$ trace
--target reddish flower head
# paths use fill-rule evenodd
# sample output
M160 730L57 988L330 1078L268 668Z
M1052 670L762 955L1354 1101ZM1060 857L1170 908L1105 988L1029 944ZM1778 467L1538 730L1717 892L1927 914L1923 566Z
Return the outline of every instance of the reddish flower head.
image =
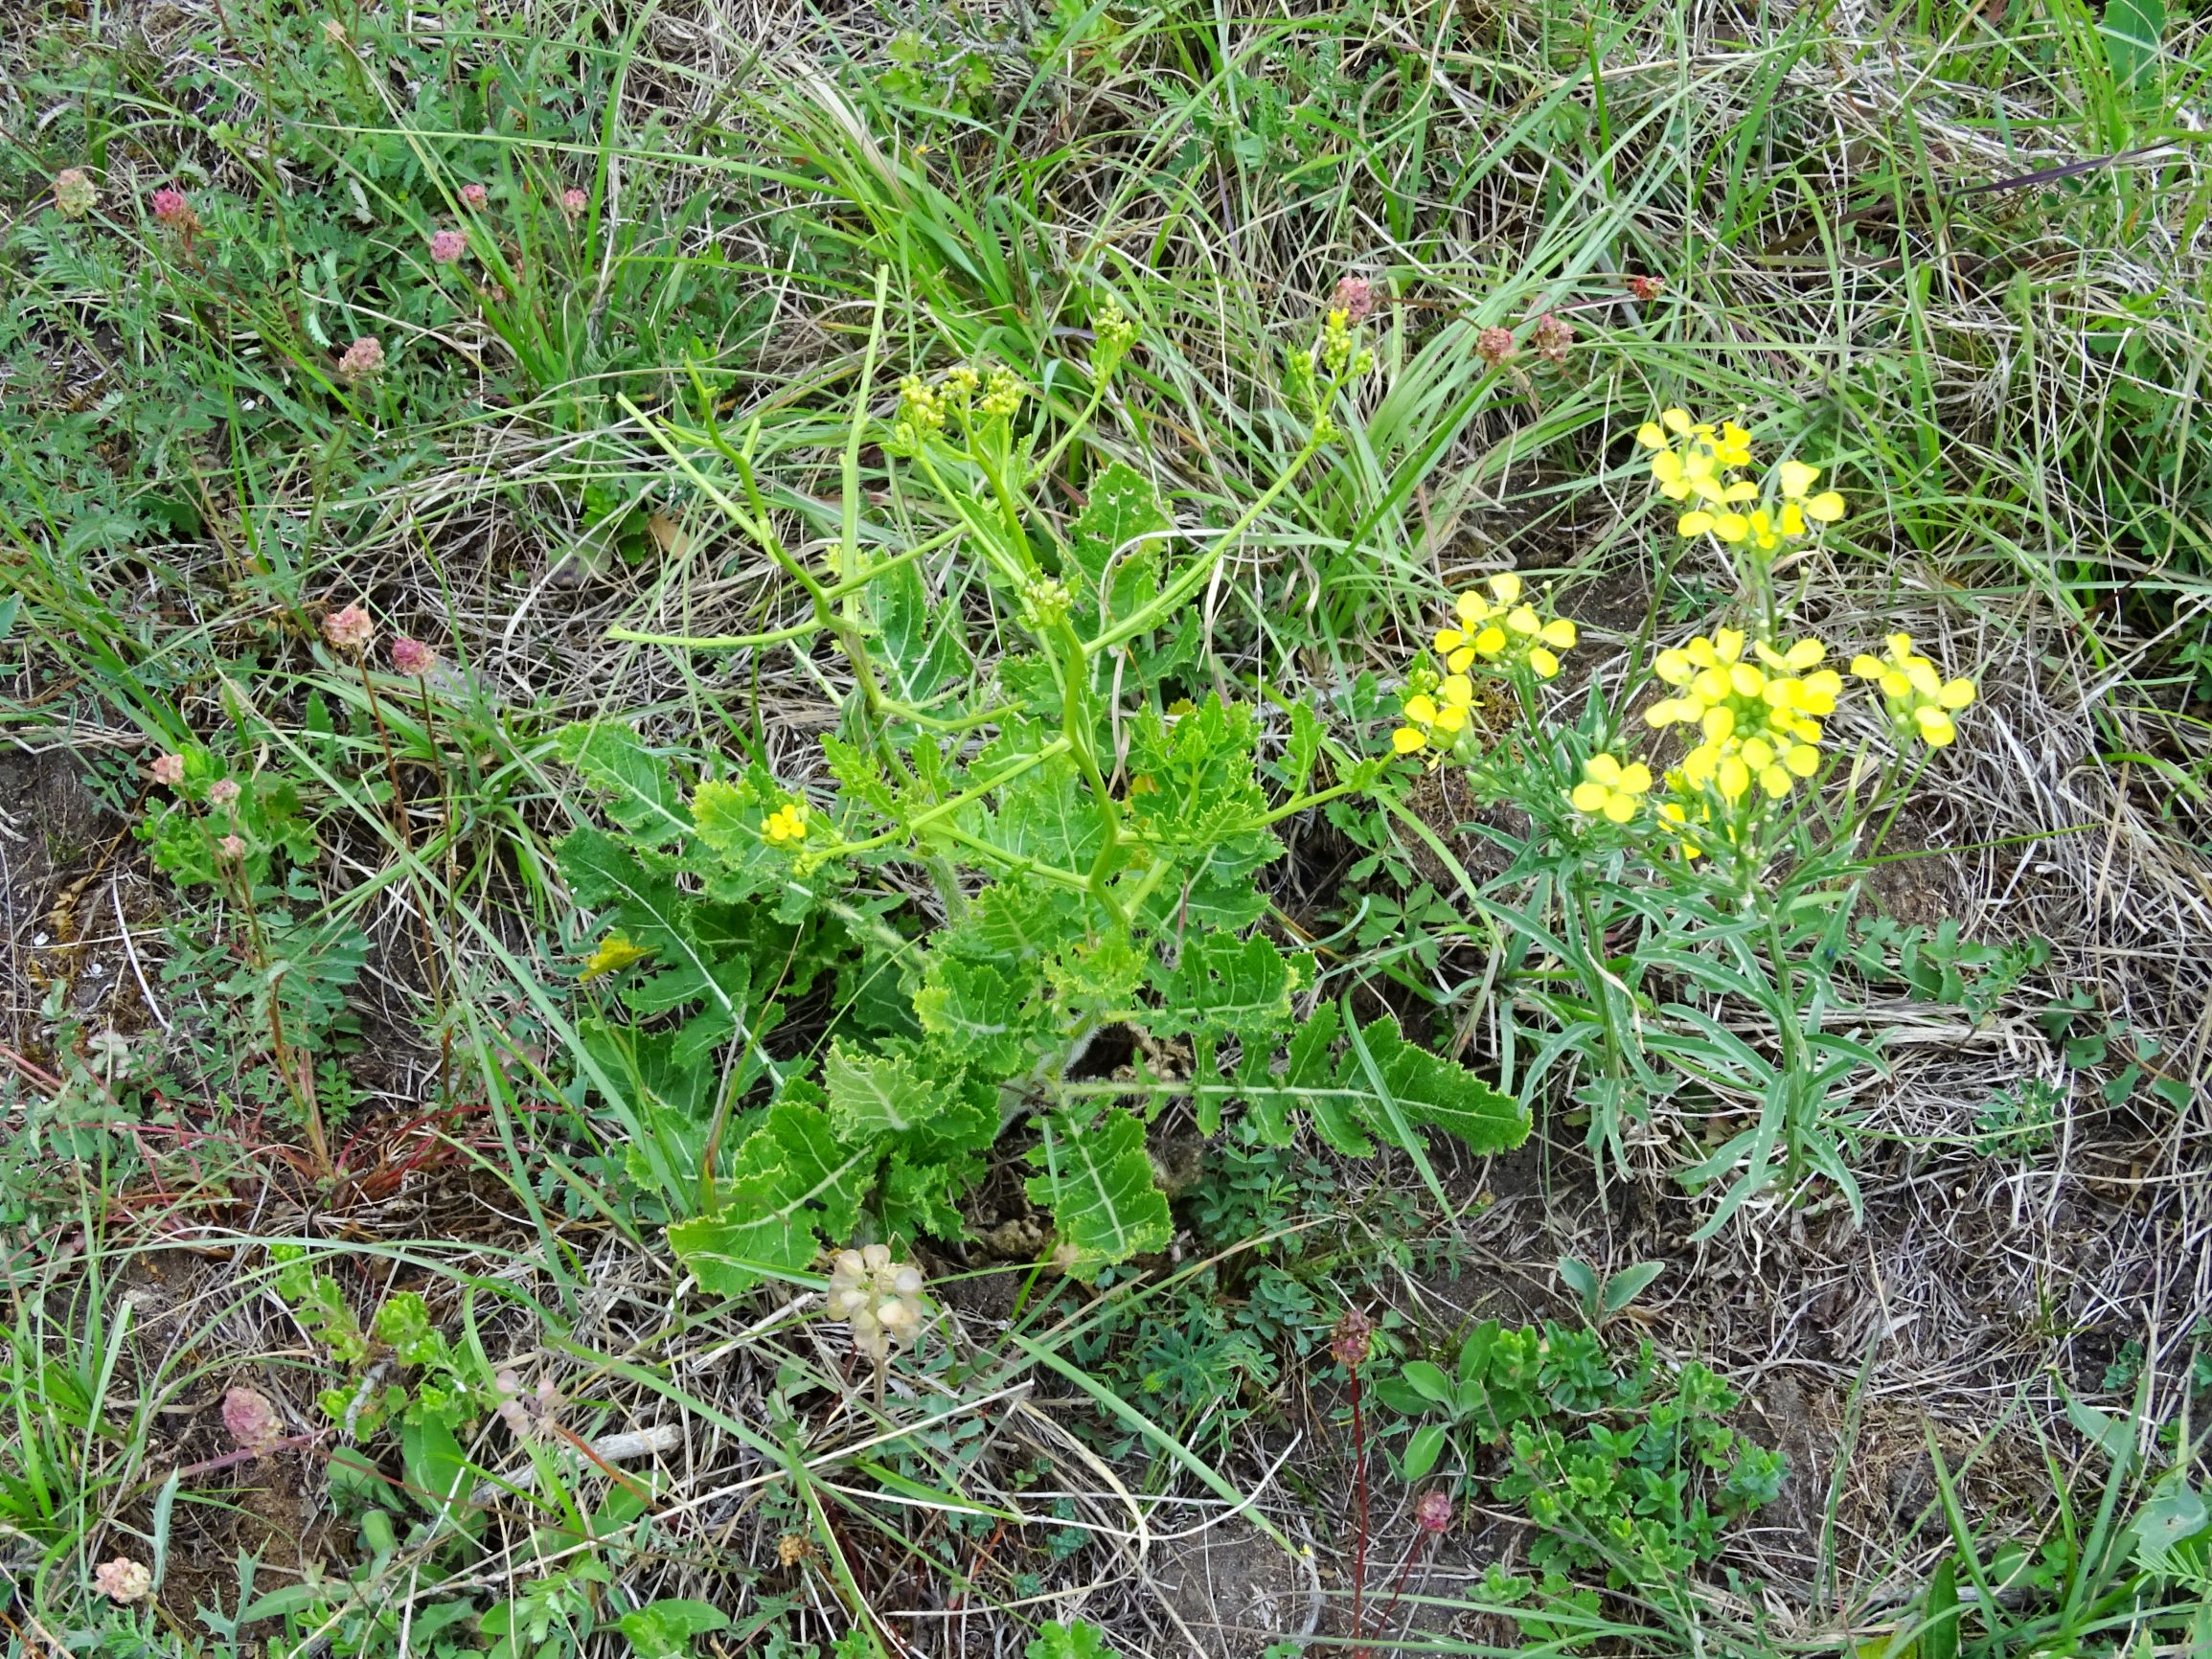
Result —
M1627 280L1630 291L1638 301L1649 303L1658 296L1664 285L1661 278L1651 275L1630 275Z
M1373 283L1367 279L1347 274L1338 280L1334 291L1331 309L1344 309L1350 322L1357 324L1371 313L1375 305Z
M184 193L172 188L164 188L153 193L151 199L151 212L157 222L171 229L185 231L196 228L196 216Z
M487 205L489 197L488 188L480 183L472 182L462 186L458 193L462 204L472 211L480 211Z
M246 843L236 833L224 835L217 844L217 851L223 859L230 861L241 860L247 851Z
M241 785L234 779L224 778L217 781L209 787L208 800L211 807L231 807L239 799L241 793Z
M451 263L460 260L467 250L467 240L464 235L456 230L447 229L435 232L430 239L429 249L432 259L439 263Z
M222 1404L222 1418L225 1427L239 1449L264 1456L285 1435L284 1426L269 1398L251 1388L234 1387L227 1392Z
M585 212L589 204L589 197L582 189L572 187L564 192L560 199L561 210L571 218L579 217Z
M1420 1495L1414 1506L1414 1520L1422 1531L1434 1534L1440 1534L1448 1530L1452 1517L1453 1506L1447 1492L1439 1489L1433 1489Z
M1331 1345L1332 1356L1349 1371L1357 1371L1367 1360L1374 1329L1372 1320L1362 1311L1353 1307L1342 1315L1334 1329Z
M1495 368L1516 355L1513 334L1508 329L1494 326L1480 330L1475 344L1477 353L1487 365Z
M385 367L385 353L379 341L373 337L361 337L353 342L339 359L338 370L339 375L350 383L372 377Z
M150 1592L152 1584L151 1570L144 1564L122 1557L95 1567L94 1581L97 1590L119 1605L143 1601Z
M393 639L390 648L392 667L399 674L418 677L427 674L436 664L435 653L422 642L404 636Z
M323 631L331 646L345 650L358 652L366 649L374 635L374 625L366 611L357 603L352 603L327 616L323 623Z
M182 784L184 768L184 758L179 754L165 754L156 758L150 764L149 771L154 782L172 787Z

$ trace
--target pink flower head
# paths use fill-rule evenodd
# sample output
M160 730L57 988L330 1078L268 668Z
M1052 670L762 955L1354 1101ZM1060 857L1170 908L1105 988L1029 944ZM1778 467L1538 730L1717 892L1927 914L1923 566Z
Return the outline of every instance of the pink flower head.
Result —
M341 649L356 652L365 651L374 635L374 625L364 608L357 603L352 603L325 617L322 626L325 637L331 646Z
M1501 327L1493 326L1479 331L1475 344L1477 354L1494 369L1516 356L1515 341L1511 331Z
M211 806L218 807L230 807L239 800L242 786L234 779L224 778L217 781L209 788L208 799Z
M480 211L488 204L489 194L487 187L481 183L471 182L462 186L458 193L463 204L472 211Z
M338 368L339 375L350 383L373 376L380 372L385 364L385 353L379 341L373 337L361 337L353 342L340 358Z
M222 1404L222 1418L225 1427L239 1449L264 1455L285 1437L284 1426L268 1398L252 1388L235 1387L227 1392Z
M571 218L580 217L587 209L589 202L588 194L581 188L571 187L564 192L560 199L561 210Z
M432 259L439 263L451 263L460 260L467 250L466 237L459 231L447 229L435 232L430 239L429 248Z
M393 639L390 648L392 666L395 671L404 675L419 677L426 674L434 668L436 661L435 653L422 642L404 636Z
M149 770L154 782L172 787L183 783L184 760L180 753L160 755L151 762Z
M183 193L172 188L165 188L152 193L151 211L157 222L172 230L187 231L197 227L196 216Z
M1451 1501L1447 1492L1440 1489L1433 1489L1420 1495L1414 1506L1414 1520L1422 1531L1434 1534L1441 1534L1449 1529L1453 1511Z
M56 177L53 189L56 209L64 218L75 219L84 217L98 202L98 193L89 173L83 168L70 168L61 170Z
M1532 342L1539 353L1556 365L1564 365L1568 349L1575 336L1575 331L1569 325L1550 311L1538 320L1532 337Z
M1331 1355L1350 1372L1356 1372L1367 1361L1373 1331L1373 1322L1365 1313L1357 1308L1351 1308L1342 1315L1334 1329L1331 1345Z
M1639 302L1649 303L1658 296L1664 285L1661 278L1651 275L1631 275L1626 280L1630 292Z
M97 1590L118 1604L126 1604L144 1600L151 1591L152 1572L144 1564L122 1557L95 1567L94 1579Z
M1349 322L1357 324L1372 312L1375 304L1373 283L1367 279L1352 275L1340 277L1334 287L1331 308L1346 311Z
M224 836L217 843L217 854L226 861L236 861L243 858L247 851L246 842L235 832Z

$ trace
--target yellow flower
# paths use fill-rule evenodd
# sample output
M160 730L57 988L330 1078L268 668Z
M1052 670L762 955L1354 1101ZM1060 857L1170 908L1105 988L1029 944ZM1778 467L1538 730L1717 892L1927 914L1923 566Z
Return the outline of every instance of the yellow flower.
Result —
M1401 756L1417 752L1426 746L1427 739L1425 733L1410 724L1396 729L1392 735L1394 751Z
M617 932L610 935L598 945L586 960L580 973L580 981L588 981L605 974L622 970L646 957L650 951L634 943L626 936Z
M795 844L804 840L808 832L808 807L804 801L794 801L780 807L769 815L764 825L764 835L770 844L779 846Z
M1931 747L1942 747L1953 741L1957 733L1951 715L1974 702L1977 688L1967 678L1945 680L1930 659L1914 651L1910 636L1902 633L1886 636L1887 650L1883 658L1862 653L1852 662L1852 673L1878 685L1893 723L1901 734L1918 736Z
M1591 757L1584 765L1584 780L1568 792L1568 800L1576 810L1594 816L1601 816L1615 824L1626 824L1633 815L1643 795L1651 789L1653 778L1648 766L1639 761L1623 765L1613 755L1602 753Z
M1840 519L1846 511L1843 496L1833 490L1808 496L1808 492L1820 476L1819 469L1802 462L1785 461L1777 467L1778 479L1785 503L1796 506L1805 517L1822 523L1830 523ZM1802 519L1798 529L1788 534L1802 534ZM1790 513L1787 506L1785 511L1786 528Z

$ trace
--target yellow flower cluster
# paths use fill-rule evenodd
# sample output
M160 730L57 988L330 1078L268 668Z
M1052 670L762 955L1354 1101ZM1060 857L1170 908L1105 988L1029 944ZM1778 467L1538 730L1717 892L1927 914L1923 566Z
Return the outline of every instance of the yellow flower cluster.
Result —
M1575 623L1563 618L1543 619L1532 605L1522 602L1523 585L1518 575L1508 572L1488 579L1489 597L1471 589L1459 595L1455 602L1456 625L1440 630L1434 637L1435 648L1451 673L1463 673L1476 659L1504 668L1524 662L1540 679L1555 678L1561 666L1555 651L1572 648L1578 638Z
M1407 755L1455 736L1467 726L1475 694L1469 671L1478 666L1492 672L1509 675L1523 670L1545 681L1558 675L1561 666L1557 653L1574 647L1579 634L1572 620L1542 615L1536 606L1523 601L1524 587L1519 575L1508 572L1488 578L1486 593L1471 590L1456 596L1453 623L1433 635L1433 645L1448 672L1431 693L1425 691L1406 697L1402 705L1405 723L1392 733L1395 752Z
M770 845L787 846L803 842L807 836L809 810L805 801L793 801L779 807L765 819L763 829L764 837Z
M1862 653L1852 662L1852 673L1878 685L1888 713L1900 731L1918 735L1931 747L1947 746L1956 737L1952 715L1974 701L1977 690L1972 680L1960 677L1946 681L1931 660L1913 651L1911 637L1903 633L1886 636L1887 650L1883 658Z
M1812 493L1820 469L1799 461L1785 461L1774 470L1775 495L1770 501L1760 484L1742 474L1753 465L1749 432L1736 422L1694 422L1686 410L1672 408L1638 429L1637 442L1652 452L1649 466L1662 495L1688 506L1677 521L1677 533L1686 537L1708 534L1728 544L1748 542L1765 553L1776 550L1784 540L1806 535L1812 524L1835 522L1846 511L1842 495L1833 490Z
M1393 732L1393 747L1401 755L1415 753L1437 740L1439 734L1449 739L1466 727L1473 700L1472 681L1462 671L1447 675L1437 687L1434 695L1421 693L1404 698L1402 709L1406 723Z
M1681 781L1699 792L1710 785L1729 804L1741 800L1755 783L1771 799L1787 795L1796 780L1812 777L1819 765L1820 718L1833 713L1843 683L1835 670L1817 668L1827 652L1818 640L1802 640L1780 651L1763 642L1752 648L1756 661L1744 660L1745 636L1739 630L1720 629L1711 637L1698 636L1681 648L1660 652L1653 670L1676 693L1653 705L1645 716L1652 727L1695 724L1702 739L1680 762Z
M1628 823L1654 781L1648 765L1638 761L1624 764L1610 753L1599 753L1585 761L1583 781L1568 792L1568 800L1575 809L1592 816L1601 816L1617 825Z

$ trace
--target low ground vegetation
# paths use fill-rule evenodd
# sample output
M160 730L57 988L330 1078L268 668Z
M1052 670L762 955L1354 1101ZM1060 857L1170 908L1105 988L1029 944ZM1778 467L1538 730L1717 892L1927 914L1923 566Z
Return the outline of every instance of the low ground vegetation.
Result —
M0 884L6 891L0 1617L13 1653L391 1656L1480 1653L2142 1655L2212 1651L2212 1265L2204 1101L2212 967L2212 443L2201 18L2148 0L1780 6L890 7L35 4L0 48Z

